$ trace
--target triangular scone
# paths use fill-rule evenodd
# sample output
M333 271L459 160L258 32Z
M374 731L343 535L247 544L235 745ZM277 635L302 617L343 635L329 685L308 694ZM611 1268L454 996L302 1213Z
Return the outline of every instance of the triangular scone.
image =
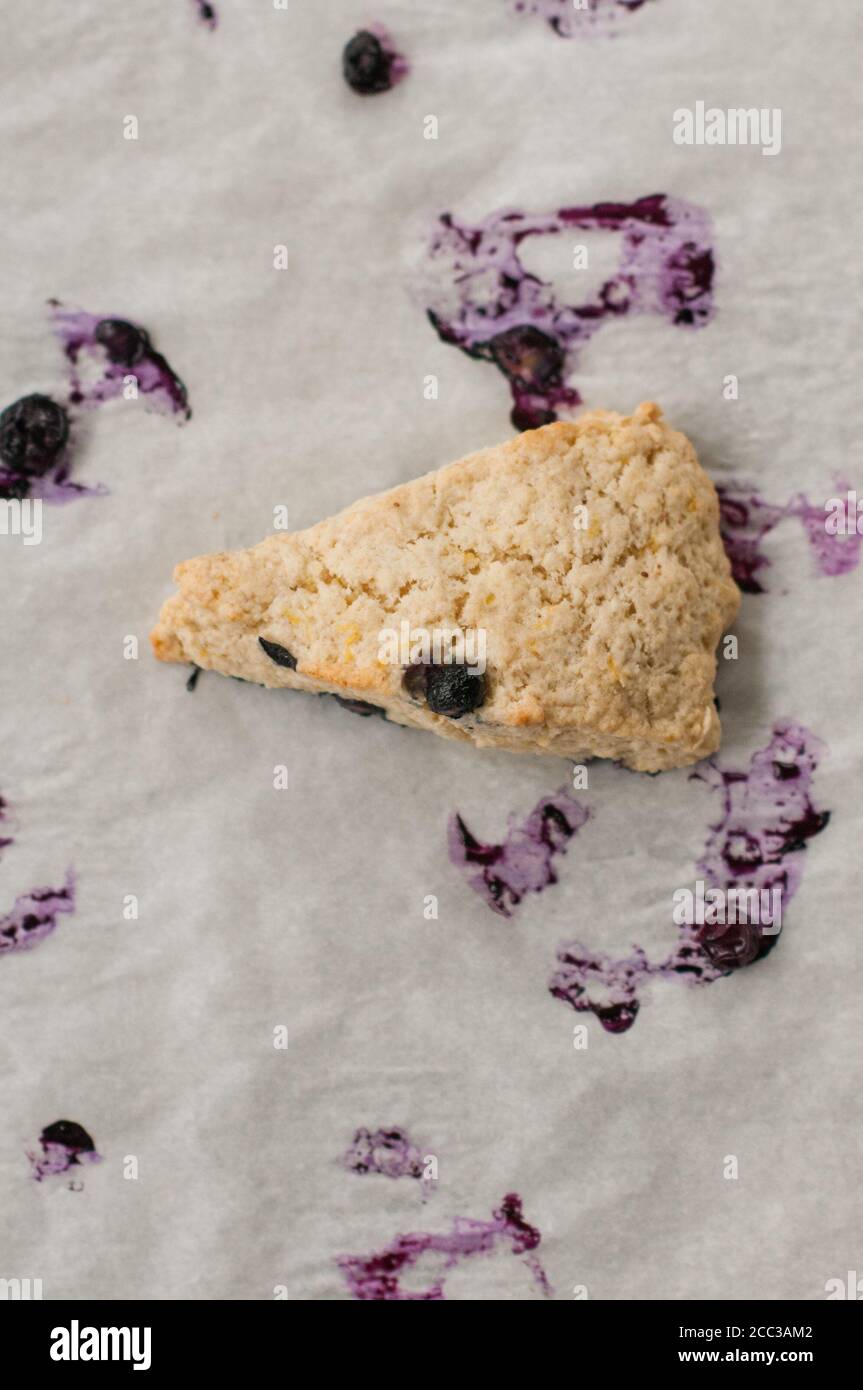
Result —
M737 612L739 597L720 538L717 497L687 438L665 425L659 407L648 402L629 417L600 411L524 433L377 496L368 497L302 532L276 534L249 550L200 556L177 566L178 594L166 601L152 636L155 655L270 686L331 693L379 706L395 721L477 745L575 758L608 757L645 772L689 764L716 750L721 733L713 697L716 643ZM437 631L485 632L487 666L477 707L456 717L433 712L421 681L390 654L382 660L382 633Z

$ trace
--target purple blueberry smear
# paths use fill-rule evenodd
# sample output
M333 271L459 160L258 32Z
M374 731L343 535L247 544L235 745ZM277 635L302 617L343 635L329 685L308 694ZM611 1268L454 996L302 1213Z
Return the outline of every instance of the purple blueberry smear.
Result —
M101 1161L101 1156L97 1153L94 1142L85 1129L78 1123L66 1120L59 1120L45 1127L40 1135L39 1142L42 1153L28 1152L34 1180L40 1182L49 1177L68 1173L70 1169ZM69 1182L68 1187L80 1190L81 1183Z
M55 465L68 441L69 433L69 420L64 408L45 395L36 393L21 398L5 408L0 416L0 461L6 474L12 477L28 478L42 475Z
M572 409L581 403L580 391L567 384L583 348L604 324L628 315L655 314L677 327L691 330L706 326L714 316L713 287L715 268L712 226L706 211L695 205L657 193L628 204L610 202L564 207L550 214L533 214L503 207L474 225L445 212L436 221L429 241L427 266L418 293L437 336L475 359L494 363L506 379L512 396L511 422L519 429L533 428L557 419L559 409ZM528 237L567 237L577 230L609 232L619 235L621 252L618 267L594 295L575 305L561 301L552 284L526 269L518 252Z
M731 563L734 580L745 593L764 593L763 573L771 563L762 549L763 542L781 521L792 516L800 521L814 556L818 573L823 577L835 577L854 570L858 566L863 538L856 530L856 516L849 517L847 502L844 506L848 535L832 534L826 530L826 508L813 505L803 494L796 494L784 506L767 502L750 483L739 482L716 487L720 502L720 528L725 549ZM836 480L837 493L846 495L852 490L845 480Z
M4 798L0 795L0 828L2 828L3 823L8 821L8 804ZM15 842L12 836L5 836L0 832L0 852Z
M359 31L346 43L342 56L342 67L344 78L351 90L360 95L374 95L390 90L407 73L407 65L403 57L397 52L387 31L379 24L371 28Z
M502 842L485 844L476 840L459 814L455 812L449 821L448 840L450 860L463 874L469 885L496 914L509 918L527 892L538 892L558 881L552 862L556 855L565 853L570 841L589 818L590 812L563 788L552 796L543 797L522 823L511 817L507 834Z
M258 637L259 644L267 656L276 664L287 669L296 670L297 664L297 659L287 648L263 638Z
M779 889L783 914L800 886L808 841L825 829L831 815L814 807L812 800L812 779L825 747L814 734L790 720L779 720L774 727L769 745L753 754L747 770L723 769L712 758L691 775L721 794L723 804L719 820L711 827L704 852L695 869L707 887L724 891L756 890L760 895ZM558 949L558 964L549 984L550 993L580 1012L592 1012L608 1032L620 1033L632 1026L640 1008L639 991L652 977L681 980L690 985L708 984L766 956L774 948L780 933L764 933L761 923L748 920L748 910L734 922L681 926L678 944L665 960L650 962L642 947L634 946L630 955L621 959L587 949L578 942L565 943Z
M414 700L423 700L434 713L457 720L483 704L486 696L486 684L484 674L471 674L470 668L456 663L419 663L408 668L403 677L403 687Z
M55 931L60 914L75 912L75 884L74 871L70 868L67 872L63 888L37 888L17 898L11 911L0 918L0 954L31 949Z
M345 1166L351 1171L358 1174L377 1173L394 1179L404 1177L422 1180L425 1162L422 1153L403 1128L395 1127L387 1130L378 1129L374 1131L364 1128L357 1129L352 1142L343 1159Z
M616 32L615 17L622 13L633 13L645 4L647 0L589 0L588 7L576 9L572 0L513 0L513 9L516 14L536 15L544 20L556 35L566 39L595 32L612 36Z
M119 317L94 315L81 310L66 309L56 301L49 301L54 329L61 343L70 371L69 402L87 409L97 407L122 395L128 384L129 376L134 377L138 393L157 409L189 419L191 414L186 387L165 358L154 346L150 334L141 325Z
M450 1232L442 1235L424 1232L396 1236L384 1249L367 1256L343 1256L338 1261L352 1298L363 1301L445 1301L444 1287L447 1274L465 1260L490 1253L501 1244L508 1244L513 1254L522 1257L545 1296L550 1296L551 1290L546 1274L535 1253L541 1241L540 1232L524 1220L521 1198L513 1192L505 1196L489 1221L457 1217ZM401 1281L427 1253L443 1257L443 1268L423 1289L403 1288Z

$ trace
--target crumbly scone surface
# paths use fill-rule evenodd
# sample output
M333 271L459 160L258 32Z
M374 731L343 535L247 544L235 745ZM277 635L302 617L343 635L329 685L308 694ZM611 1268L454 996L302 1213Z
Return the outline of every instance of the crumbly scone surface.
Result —
M716 643L737 612L739 598L720 539L716 493L686 437L668 427L657 406L645 403L630 417L599 411L523 434L382 494L360 500L341 513L302 532L275 535L249 550L201 556L177 566L178 594L166 601L152 638L156 655L270 685L330 691L380 704L391 719L483 745L576 757L608 756L645 771L690 763L718 747L719 725L713 701ZM483 628L487 644L487 697L479 710L456 721L436 714L404 694L401 668L380 661L380 634L405 622L414 630ZM259 636L287 648L297 660L297 671L278 666L261 650Z

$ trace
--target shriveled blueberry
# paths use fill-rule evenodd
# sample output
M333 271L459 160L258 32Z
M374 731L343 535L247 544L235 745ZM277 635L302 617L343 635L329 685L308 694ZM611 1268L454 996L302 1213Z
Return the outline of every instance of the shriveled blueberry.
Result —
M632 1026L638 1013L640 1005L636 999L632 1001L594 1007L593 1011L605 1030L612 1033L621 1033L626 1031Z
M403 686L413 698L424 698L429 708L437 714L456 719L480 706L485 700L485 680L483 675L473 675L466 666L455 664L429 664L409 667L403 678Z
M58 1144L73 1150L90 1152L95 1150L94 1142L85 1130L78 1123L65 1120L60 1120L45 1127L41 1132L40 1139L43 1144Z
M384 709L371 703L360 700L345 698L334 694L334 698L339 705L353 713L365 717L376 715L384 717L386 713Z
M278 665L295 671L297 665L297 658L286 648L259 636L258 640L261 647L268 657Z
M18 399L0 414L0 458L7 467L22 476L37 476L46 472L57 460L68 439L69 423L65 410L47 395L33 394Z
M342 61L344 77L350 88L359 95L374 94L388 90L392 84L391 79L392 56L385 51L379 39L368 30L358 32L346 45L343 51Z
M490 340L488 346L495 362L506 376L527 388L540 389L559 383L565 360L564 351L556 339L532 325L516 326L497 335Z
M555 411L548 408L527 403L523 397L511 410L510 419L515 429L520 432L537 429L554 422L557 418Z
M778 934L763 935L759 924L745 922L703 926L696 932L699 943L714 965L723 970L730 971L751 964L775 945Z
M118 319L104 319L98 323L94 331L95 340L104 348L110 360L118 365L131 366L137 363L149 351L150 345L149 338L145 330L129 322Z
M0 500L21 500L28 496L30 488L27 480L20 478L16 480L6 478L0 482Z

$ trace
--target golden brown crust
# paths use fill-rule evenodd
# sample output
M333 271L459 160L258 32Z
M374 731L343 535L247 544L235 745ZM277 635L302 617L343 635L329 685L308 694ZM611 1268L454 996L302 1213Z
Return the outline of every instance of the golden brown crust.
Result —
M160 660L182 660L268 685L330 691L380 704L394 720L480 745L573 756L609 756L646 769L688 764L717 748L720 731L713 700L716 643L737 612L739 597L719 535L717 497L687 438L666 426L658 406L647 402L627 418L603 410L531 431L353 506L303 532L276 535L249 550L199 557L177 566L178 594L166 601L151 640ZM399 667L380 658L380 633L404 623L412 629L485 629L488 649L487 698L475 715L457 721L440 717L405 695ZM296 671L275 664L261 651L259 636L288 648L297 659Z

